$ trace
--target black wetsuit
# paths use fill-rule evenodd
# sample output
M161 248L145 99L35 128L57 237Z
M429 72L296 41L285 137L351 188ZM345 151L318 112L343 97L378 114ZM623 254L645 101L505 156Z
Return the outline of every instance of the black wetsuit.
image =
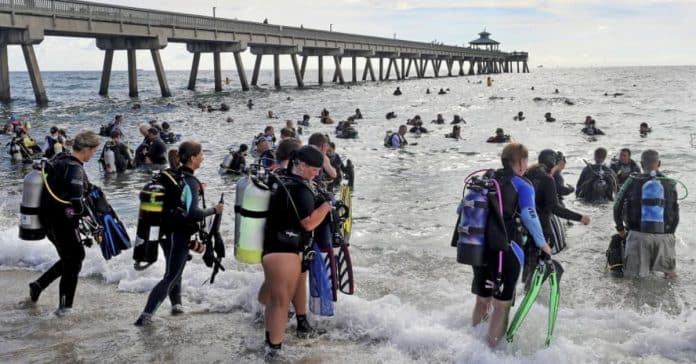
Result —
M152 164L159 164L159 165L167 163L167 156L166 158L167 150L167 145L163 142L161 138L158 137L153 140L151 140L148 151L147 155L150 160Z
M272 195L269 207L269 215L265 226L263 248L263 255L274 253L293 253L298 254L303 251L311 236L311 232L306 232L300 222L310 216L317 206L317 200L308 182L286 170L281 170L274 175L271 184Z
M605 133L600 129L598 128L586 127L581 130L582 134L583 133L590 136L595 135L605 135Z
M104 155L106 150L109 149L114 153L115 160L116 172L123 173L128 167L132 162L130 154L126 145L122 143L115 144L111 141L108 141L104 146L102 150L100 161L104 166L105 164Z
M207 217L216 213L213 208L205 208L202 186L194 176L192 170L187 167L183 166L180 171L182 175L182 188L181 201L187 201L178 207L170 220L172 225L162 226L170 232L166 232L163 237L166 241L162 243L166 258L166 267L163 279L152 289L143 313L153 314L169 294L173 304L181 302L181 278L185 265L189 258L189 244L192 235L199 231L201 222Z
M89 192L90 183L83 168L83 162L66 153L60 153L52 160L53 170L47 178L50 188L57 197L71 203L66 205L56 201L45 189L42 195L40 218L41 223L47 230L47 237L54 244L60 258L54 265L39 278L37 282L41 289L45 289L56 279L60 277L59 296L59 307L66 308L72 307L78 280L85 254L78 231L79 220L85 211L82 198Z
M576 221L580 221L583 216L565 208L559 203L555 180L545 171L543 166L530 168L525 175L532 183L535 189L535 199L537 211L544 235L548 240L552 233L550 220L552 215L556 215L564 219Z
M634 160L630 159L629 163L625 164L618 161L610 164L611 170L616 174L617 178L617 182L620 187L624 182L628 179L631 174L636 173L641 174L641 169Z
M616 188L616 177L613 171L608 166L597 164L586 166L581 173L576 186L576 197L585 199L590 202L600 201L604 199L609 200L613 200L613 194Z
M557 172L557 173L553 175L556 185L556 189L558 193L559 198L562 202L564 196L565 196L569 195L575 191L575 189L571 186L565 184L564 178L561 172Z

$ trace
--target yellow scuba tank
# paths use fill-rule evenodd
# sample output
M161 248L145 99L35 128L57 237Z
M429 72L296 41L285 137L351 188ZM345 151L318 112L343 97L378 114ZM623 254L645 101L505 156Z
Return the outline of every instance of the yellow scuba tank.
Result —
M235 258L240 262L244 263L257 264L261 262L261 257L263 248L264 232L266 220L266 214L268 213L271 195L269 188L265 184L255 177L248 177L247 185L243 189L241 204L239 210L239 237L235 242Z
M251 178L250 176L245 176L244 178L240 178L236 185L235 203L234 207L235 217L235 232L234 239L235 253L238 248L240 234L241 214L241 207L245 190L249 183Z
M46 231L42 226L39 219L39 214L41 202L41 197L43 190L43 178L39 169L35 166L33 170L24 177L23 184L22 201L20 207L19 238L23 240L40 240L46 237Z
M158 246L160 235L160 227L163 209L165 193L165 187L161 184L153 181L145 185L139 196L140 202L135 244L133 255L136 270L141 270L147 267L151 264L157 261L158 250ZM144 267L141 263L147 263Z

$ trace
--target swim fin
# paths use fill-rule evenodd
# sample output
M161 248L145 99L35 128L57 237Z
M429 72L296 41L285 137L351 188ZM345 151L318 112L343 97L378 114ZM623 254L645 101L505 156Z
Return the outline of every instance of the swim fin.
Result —
M530 289L527 292L506 333L506 338L508 342L512 342L517 331L526 317L537 297L540 291L541 286L547 277L547 265L542 261L540 261L537 266L532 276Z
M545 345L548 347L552 338L558 311L558 309L560 298L560 289L559 285L563 270L562 266L556 260L551 260L549 279L550 285L550 291L549 310L547 328L547 335Z

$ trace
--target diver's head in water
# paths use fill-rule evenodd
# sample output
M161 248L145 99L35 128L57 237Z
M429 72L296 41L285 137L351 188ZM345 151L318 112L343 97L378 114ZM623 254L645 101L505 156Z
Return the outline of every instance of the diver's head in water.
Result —
M408 129L406 125L400 125L398 132L401 136L405 135L408 130Z
M504 137L505 133L504 135L504 130L501 128L497 128L495 132L496 136L496 137L500 137L500 138Z

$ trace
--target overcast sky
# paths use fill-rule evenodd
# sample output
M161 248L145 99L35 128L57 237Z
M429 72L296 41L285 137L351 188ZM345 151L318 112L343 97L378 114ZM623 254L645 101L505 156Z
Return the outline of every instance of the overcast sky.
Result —
M644 65L696 65L696 0L468 0L464 1L436 0L344 0L316 1L258 0L254 1L208 0L110 0L112 4L211 16L215 5L217 17L256 21L267 18L271 24L292 25L327 30L332 23L335 31L390 37L428 42L433 40L460 45L476 38L484 26L501 45L503 51L524 50L529 52L531 67L542 64L546 67L590 67ZM104 54L97 49L94 40L49 37L35 47L41 70L100 70ZM192 57L181 44L171 44L161 52L166 70L189 70ZM10 46L10 70L25 71L24 60L18 47ZM138 68L153 69L149 52L138 51ZM126 52L116 52L113 70L126 70ZM200 69L212 69L212 56L203 55ZM234 69L232 55L223 55L223 69ZM249 73L253 65L252 56L247 51L243 61ZM289 57L281 57L283 68L290 68ZM273 65L269 56L263 64L266 69Z

